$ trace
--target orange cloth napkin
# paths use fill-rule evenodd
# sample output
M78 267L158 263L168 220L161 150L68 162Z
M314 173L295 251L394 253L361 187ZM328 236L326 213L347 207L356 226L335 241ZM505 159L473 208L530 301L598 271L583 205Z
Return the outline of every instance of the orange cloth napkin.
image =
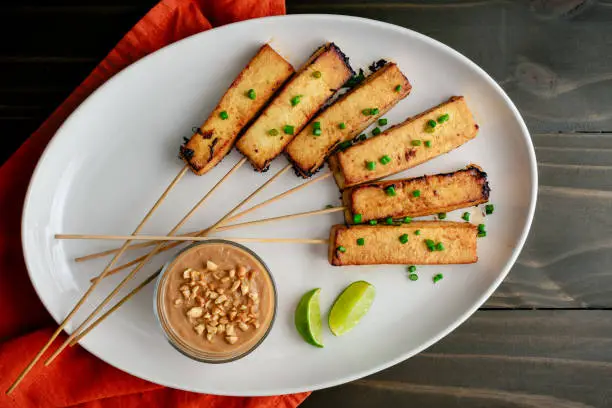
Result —
M307 397L309 393L257 398L225 397L192 393L165 388L134 377L106 364L79 347L69 348L49 367L43 369L42 360L9 397L4 392L50 336L56 325L36 295L28 278L22 254L20 236L20 223L22 207L28 183L39 156L60 125L80 103L111 76L142 57L180 39L216 26L251 18L285 13L284 0L163 0L136 24L85 80L0 169L0 407L142 407L254 407L296 407ZM55 347L65 340L63 336L56 340Z

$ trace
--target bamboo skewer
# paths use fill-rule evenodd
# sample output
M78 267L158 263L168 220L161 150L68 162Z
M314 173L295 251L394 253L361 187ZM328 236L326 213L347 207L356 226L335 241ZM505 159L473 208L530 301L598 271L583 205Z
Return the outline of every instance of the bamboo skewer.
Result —
M97 286L98 282L94 282L84 294L54 332L45 344L6 391L7 395L11 394L30 371L63 330L66 325L84 303ZM138 225L134 231L134 234L139 233L149 219L165 199L170 192L182 178L188 170L187 164L179 172ZM108 264L100 275L102 278L106 276L114 264L128 247L130 241L126 241Z
M89 315L73 332L62 344L45 362L45 366L47 366L64 350L81 329L87 325L93 318L119 291L144 265L148 259L142 261L140 265L133 269ZM195 212L212 194L226 180L245 163L246 159L242 158L221 179L213 187L179 222L170 232L169 235L173 234L183 226L183 225ZM105 275L100 275L96 283L101 281ZM155 253L155 249L149 254L149 260ZM156 248L157 249L162 244L159 244Z
M49 365L58 354L69 344L73 345L76 344L73 340L78 334L95 316L119 291L157 252L162 247L161 241L147 256L141 263L130 272L104 300L87 318L60 347L56 352L48 358L44 365ZM247 203L261 191L292 167L287 165L268 180L231 210L212 226L208 231L211 231L225 222L227 218L231 217L240 207ZM172 230L168 235L173 235L189 218L202 203L236 170L246 161L246 158L242 158L200 201Z
M331 173L325 173L291 189L284 192L233 216L226 221L229 222L235 221L256 210L279 200L304 188L315 183L326 179L331 176ZM81 262L106 256L117 252L118 248L112 249L75 258L75 262ZM141 261L144 257L144 256L120 266L116 269L112 270L109 274L110 275L135 264ZM143 242L145 243L132 244L126 249L131 250L144 248L155 245L155 242ZM206 230L200 230L200 231L184 234L179 235L181 236L196 236L199 234L204 232ZM173 248L180 244L176 243L171 247L164 247L158 252L162 252Z
M218 239L217 237L201 236L190 237L174 236L152 235L98 235L76 234L58 234L54 236L57 239L67 239L72 240L76 239L85 240L145 240L161 242L162 241L178 241L182 242L189 241L197 242L210 240L213 239ZM261 242L290 243L303 243L322 244L327 243L327 240L315 239L285 238L242 238L222 237L221 239L238 242Z

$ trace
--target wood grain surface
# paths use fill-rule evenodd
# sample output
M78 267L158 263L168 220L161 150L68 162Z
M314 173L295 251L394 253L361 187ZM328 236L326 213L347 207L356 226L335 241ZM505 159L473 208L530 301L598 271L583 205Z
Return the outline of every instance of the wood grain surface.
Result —
M612 407L612 311L612 195L612 0L287 0L288 13L330 13L367 17L407 27L432 37L460 51L487 71L508 93L524 116L536 147L540 180L538 203L533 227L523 253L506 280L480 311L448 337L417 356L373 376L343 386L316 392L303 405L307 407L368 406L460 407ZM0 7L0 72L0 162L4 161L85 77L123 35L157 1L151 0L14 0Z

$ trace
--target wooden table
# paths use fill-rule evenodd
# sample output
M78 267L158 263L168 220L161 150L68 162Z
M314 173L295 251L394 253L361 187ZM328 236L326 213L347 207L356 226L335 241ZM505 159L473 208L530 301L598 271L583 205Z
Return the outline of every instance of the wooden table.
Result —
M384 0L289 0L288 13L329 13L361 16L405 26L446 43L476 62L498 81L517 104L530 129L536 148L540 179L538 203L534 224L524 251L506 280L480 311L449 336L416 357L373 376L349 384L313 393L303 407L375 406L454 407L612 407L612 283L612 43L612 0L422 1ZM2 162L43 121L121 37L155 2L146 0L44 1L15 1L16 6L2 6L0 32L0 149Z

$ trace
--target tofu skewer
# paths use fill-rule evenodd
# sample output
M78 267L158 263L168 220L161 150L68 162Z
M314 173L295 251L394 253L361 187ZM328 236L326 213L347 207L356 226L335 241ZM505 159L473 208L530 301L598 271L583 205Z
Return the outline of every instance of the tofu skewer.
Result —
M232 83L210 115L180 150L180 156L191 168L194 173L198 175L205 174L220 162L229 152L243 129L250 124L265 105L294 72L293 67L269 45L265 43Z
M345 215L346 223L353 223L356 214L363 222L381 219L392 218L417 217L451 211L488 202L490 190L486 174L480 167L470 164L467 168L450 173L423 176L413 178L392 180L370 183L357 186L343 190L343 201L346 208Z
M331 228L328 254L330 264L335 266L354 265L399 264L414 264L418 265L437 264L464 264L477 262L477 239L478 227L469 223L433 221L422 221L398 225L356 225L352 226L336 225ZM418 229L419 235L414 234Z
M329 162L338 186L342 189L388 176L413 167L450 151L476 137L479 128L463 96L456 96L443 103L388 129L379 135L352 146L342 152L330 157Z
M346 57L334 43L327 43L316 51L296 74L283 88L237 142L236 147L251 163L257 172L267 170L269 163L283 151L287 145L292 140L321 108L354 73L350 66Z
M364 81L349 92L341 97L313 119L310 125L306 126L287 147L286 152L296 171L304 177L309 177L322 166L327 156L342 142L352 139L409 94L411 90L411 85L395 63L387 63L367 77Z

